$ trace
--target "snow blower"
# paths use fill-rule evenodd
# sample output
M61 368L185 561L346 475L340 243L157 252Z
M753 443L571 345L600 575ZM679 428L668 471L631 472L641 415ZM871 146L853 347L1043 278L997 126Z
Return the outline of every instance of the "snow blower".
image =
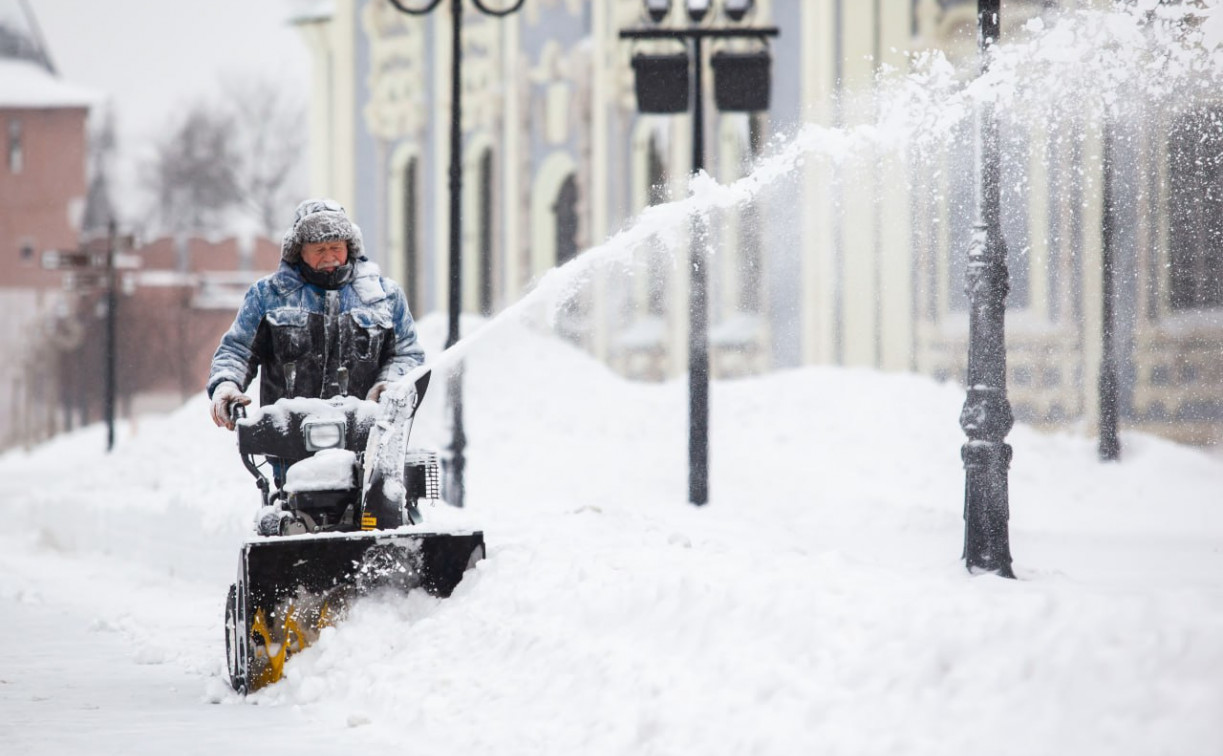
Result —
M407 447L414 414L428 386L430 372L426 369L409 387L391 387L378 403L341 395L330 399L286 398L246 415L238 405L236 423L239 453L263 495L256 535L242 543L237 578L228 593L225 624L228 671L233 689L245 694L280 680L288 658L315 642L321 629L341 619L352 600L381 588L400 591L423 590L437 597L448 597L468 570L485 555L482 532L438 532L421 530L420 501L440 498L437 454ZM255 461L260 455L274 470L271 482Z

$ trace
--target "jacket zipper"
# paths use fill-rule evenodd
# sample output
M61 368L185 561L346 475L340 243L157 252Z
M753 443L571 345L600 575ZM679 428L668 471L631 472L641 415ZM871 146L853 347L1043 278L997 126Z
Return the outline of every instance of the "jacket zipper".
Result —
M324 342L324 384L322 388L322 398L329 398L339 393L338 379L336 373L339 363L340 356L339 343L339 290L326 290L325 295Z

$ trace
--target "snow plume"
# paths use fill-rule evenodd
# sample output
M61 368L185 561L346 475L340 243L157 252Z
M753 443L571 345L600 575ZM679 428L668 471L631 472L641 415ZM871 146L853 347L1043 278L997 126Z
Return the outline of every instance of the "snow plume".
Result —
M568 304L588 286L596 272L616 266L634 272L634 256L648 244L666 253L677 266L689 249L692 218L743 207L767 192L789 184L810 160L846 166L856 159L897 155L918 162L937 148L955 147L979 105L992 105L1001 119L1013 123L1082 128L1109 118L1132 122L1155 110L1176 112L1191 108L1202 96L1223 88L1223 0L1179 4L1147 0L1119 4L1110 12L1083 10L1043 14L1023 26L1023 40L1002 42L993 50L989 70L980 75L975 55L957 65L938 50L912 53L909 72L900 78L881 70L878 90L869 94L874 119L841 128L807 122L787 138L777 140L746 176L725 185L703 171L689 178L689 196L646 208L615 235L540 276L529 293L433 360L430 368L452 366L477 341L503 323L541 318L553 327ZM706 243L705 254L716 254L717 246ZM854 112L856 103L845 102L841 109Z
M459 361L472 346L504 323L529 320L540 312L549 326L554 326L565 305L587 285L595 271L616 264L631 267L634 256L643 245L655 243L672 255L688 248L691 218L695 215L705 216L748 203L781 178L791 175L809 153L817 153L831 157L852 151L855 145L868 142L875 128L867 126L846 130L807 126L799 136L756 165L749 175L729 184L722 184L703 171L691 178L689 197L646 208L627 226L604 242L581 253L564 265L548 270L525 296L499 313L496 317L437 356L430 363L400 380L404 384L412 384L423 370L447 368Z
M972 117L978 105L992 105L1003 119L1032 124L1055 125L1073 118L1095 122L1104 117L1137 116L1140 106L1177 110L1193 106L1205 94L1218 91L1223 80L1223 1L1209 0L1204 4L1171 4L1150 0L1136 4L1120 3L1110 12L1083 10L1044 14L1025 23L1020 41L1003 41L992 50L988 71L978 75L979 62L975 55L957 65L940 50L925 50L909 54L910 71L902 78L886 67L878 75L879 92L861 95L874 101L877 118L864 132L872 148L902 151L919 145L946 144L957 126ZM804 141L811 126L805 127L797 138Z

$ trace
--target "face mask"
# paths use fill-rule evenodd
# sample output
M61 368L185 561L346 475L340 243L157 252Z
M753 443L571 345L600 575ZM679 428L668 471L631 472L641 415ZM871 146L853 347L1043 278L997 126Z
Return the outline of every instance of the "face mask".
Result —
M311 268L303 262L298 264L298 269L304 280L314 285L327 290L334 290L342 288L352 280L354 269L353 265L351 261L330 271L318 271Z

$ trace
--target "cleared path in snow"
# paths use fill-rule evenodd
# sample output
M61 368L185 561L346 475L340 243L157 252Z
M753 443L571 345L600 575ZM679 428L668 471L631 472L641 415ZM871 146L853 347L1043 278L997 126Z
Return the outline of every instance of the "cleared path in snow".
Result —
M1197 451L1129 434L1122 465L1099 465L1091 439L1013 431L1012 536L1020 581L965 575L958 557L961 536L960 390L915 377L812 368L713 386L712 505L700 511L685 504L684 387L625 383L562 343L510 326L468 354L469 510L433 510L435 521L481 525L490 541L489 557L446 603L424 597L370 602L291 663L286 681L242 702L222 682L221 602L257 496L226 434L211 426L201 397L169 417L146 420L108 459L97 428L0 461L0 606L9 620L0 629L0 728L24 753L97 752L226 752L252 747L322 753L353 749L524 753L704 753L945 754L949 752L1215 755L1223 736L1223 515L1218 502L1223 465ZM427 397L414 441L437 448L445 443L441 392ZM421 325L429 346L441 341L440 320Z

